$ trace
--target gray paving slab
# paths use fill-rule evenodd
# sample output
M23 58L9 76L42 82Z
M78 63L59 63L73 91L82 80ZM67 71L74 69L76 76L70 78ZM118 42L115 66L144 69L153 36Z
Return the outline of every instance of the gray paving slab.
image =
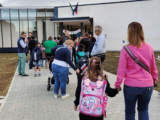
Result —
M51 90L47 92L47 82L49 74L49 70L44 68L42 68L41 75L42 73L41 77L34 77L34 70L29 70L28 68L28 64L26 64L26 73L30 75L29 77L23 77L19 76L17 70L15 73L15 78L12 85L10 92L6 101L0 113L0 120L52 120L50 119L59 120L77 120L79 119L78 115L79 113L74 111L73 106L74 106L73 102L75 98L75 92L77 84L77 79L76 74L71 68L69 72L74 73L68 77L71 79L69 85L67 85L67 91L70 95L70 97L66 99L62 99L59 97L58 99L54 99L53 94L53 89L54 85L52 85ZM107 108L107 116L106 120L124 120L124 103L123 92L120 92L117 96L113 98L109 98ZM158 92L154 91L152 97L149 109L150 119L153 120L158 120L160 117L160 95L158 95ZM108 75L111 86L114 87L114 84L116 80L116 75L110 74L112 73L104 72ZM136 114L136 120L138 120L137 117L137 111Z

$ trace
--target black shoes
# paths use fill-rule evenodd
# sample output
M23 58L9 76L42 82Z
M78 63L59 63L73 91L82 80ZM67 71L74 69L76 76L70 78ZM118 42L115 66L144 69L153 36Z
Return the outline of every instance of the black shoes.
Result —
M23 74L18 74L21 75Z
M26 74L21 76L25 77L30 76Z

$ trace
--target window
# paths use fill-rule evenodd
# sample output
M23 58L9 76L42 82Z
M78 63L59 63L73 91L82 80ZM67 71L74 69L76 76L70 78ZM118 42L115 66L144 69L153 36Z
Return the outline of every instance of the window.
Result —
M45 17L45 10L41 9L37 10L37 17Z
M28 21L24 20L25 21L20 21L20 35L22 32L26 32L27 37L26 35L27 38L28 36Z
M13 47L17 47L17 41L20 35L19 26L19 21L11 21L11 25L12 39L12 43Z
M20 10L20 19L27 19L27 10L23 9L25 10Z
M36 19L36 10L35 9L31 9L29 10L28 11L28 15L29 19Z
M10 10L11 12L11 20L15 19L18 20L19 19L18 10L14 9L16 10Z
M53 17L54 16L53 9L50 9L46 10L46 17Z
M9 9L1 9L2 13L2 19L4 19L9 20L10 18L10 16Z
M37 21L35 20L29 20L29 32L32 32L34 36L38 37L37 36Z

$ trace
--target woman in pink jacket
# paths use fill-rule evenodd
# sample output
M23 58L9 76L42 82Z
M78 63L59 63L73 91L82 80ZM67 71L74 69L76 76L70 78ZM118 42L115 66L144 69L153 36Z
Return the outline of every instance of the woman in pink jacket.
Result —
M145 43L144 35L142 25L136 22L132 22L128 27L128 40L129 44L127 45L130 50L137 59L138 59L149 68L150 72L151 73L148 72L136 63L129 55L124 48L122 48L120 56L117 78L115 85L116 89L121 89L120 85L122 84L124 78L125 78L124 83L124 89L125 111L125 120L135 120L135 107L137 102L138 110L138 116L139 120L149 120L148 110L149 104L153 90L154 83L158 80L158 72L156 67L154 53L153 49L150 44Z

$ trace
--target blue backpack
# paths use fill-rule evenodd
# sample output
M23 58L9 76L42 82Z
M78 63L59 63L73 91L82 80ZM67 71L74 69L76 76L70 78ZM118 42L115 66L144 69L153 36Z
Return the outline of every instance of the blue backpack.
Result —
M86 71L87 71L89 63L88 56L87 55L83 56L79 56L79 54L77 54L78 60L79 58L78 63L78 68L80 71L79 75L82 76L83 76Z
M33 61L40 61L38 60L42 59L42 52L40 48L36 50L33 50L32 55Z

